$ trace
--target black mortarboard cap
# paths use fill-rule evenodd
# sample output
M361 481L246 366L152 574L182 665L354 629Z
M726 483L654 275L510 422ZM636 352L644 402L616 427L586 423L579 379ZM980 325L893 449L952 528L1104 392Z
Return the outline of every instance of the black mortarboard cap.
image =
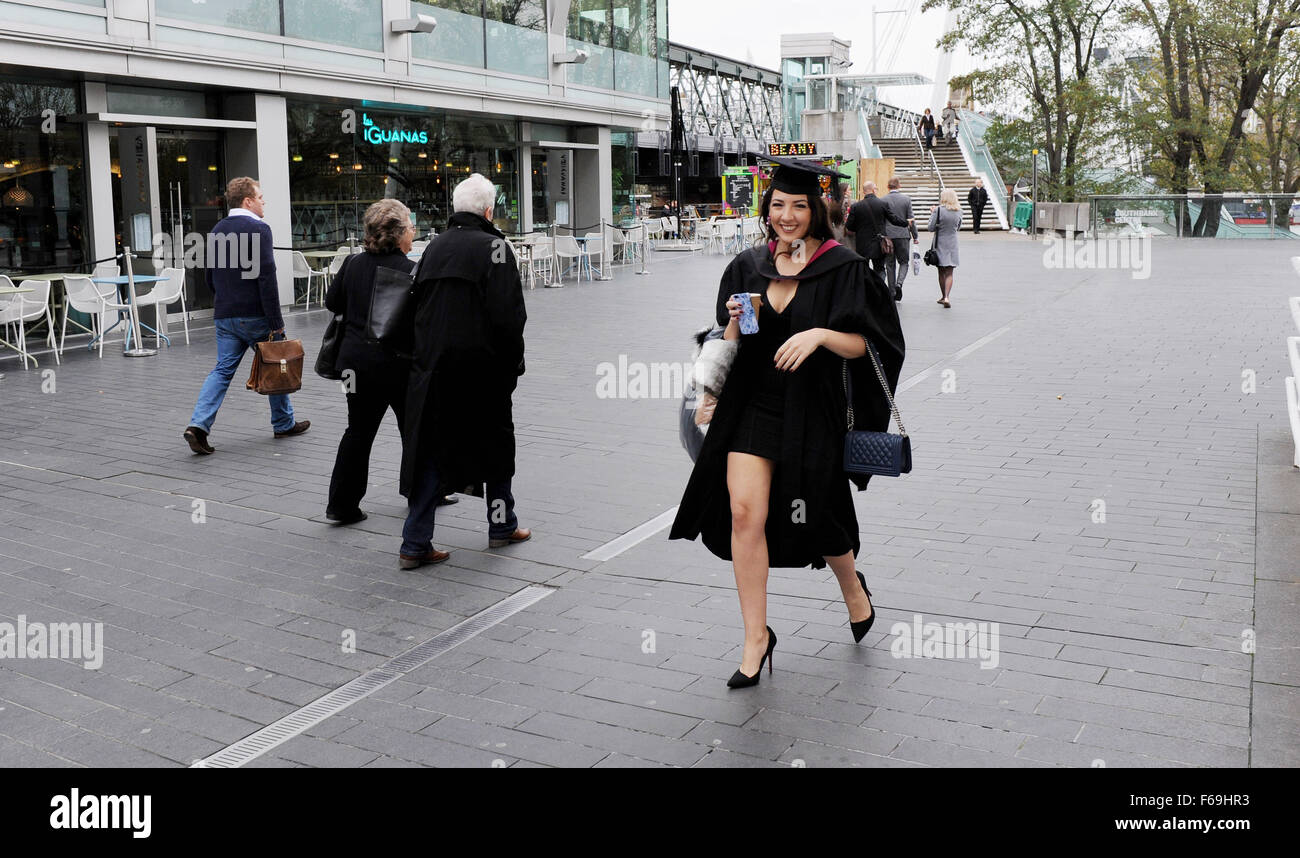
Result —
M763 160L770 162L774 165L771 187L786 193L818 196L822 195L821 181L822 177L845 179L852 178L818 163L791 158L763 156Z

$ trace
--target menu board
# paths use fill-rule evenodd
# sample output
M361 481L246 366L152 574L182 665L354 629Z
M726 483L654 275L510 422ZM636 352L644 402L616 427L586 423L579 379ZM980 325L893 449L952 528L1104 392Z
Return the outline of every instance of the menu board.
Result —
M804 156L817 155L817 144L813 142L788 142L784 143L769 143L769 155L773 157Z

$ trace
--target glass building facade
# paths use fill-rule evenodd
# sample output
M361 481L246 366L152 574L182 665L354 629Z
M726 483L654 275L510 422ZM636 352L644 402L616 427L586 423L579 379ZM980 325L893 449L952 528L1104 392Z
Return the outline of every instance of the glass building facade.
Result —
M569 50L584 50L590 55L586 63L569 65L568 82L581 86L617 90L651 97L668 98L670 93L667 51L668 14L666 0L572 0L567 30Z
M0 273L55 271L87 261L89 252L86 218L87 200L84 164L84 126L68 120L81 110L76 86L0 77Z
M288 305L296 292L292 251L334 248L360 235L363 212L375 201L391 197L410 205L421 233L446 230L455 185L475 171L488 177L498 191L492 219L505 234L550 228L575 230L634 210L635 130L668 125L667 0L351 0L0 0L0 227L0 272L15 279L39 273L86 273L95 259L113 259L125 245L137 251L205 237L225 214L222 190L232 176L252 176L261 183L275 240L280 297ZM213 305L200 269L187 270L187 309L203 311ZM392 22L424 13L438 20L432 33L393 32ZM588 52L587 63L555 62L565 48ZM158 264L180 263L175 253Z
M385 198L396 198L410 207L421 235L446 229L454 186L473 173L482 173L498 187L494 223L505 233L515 233L520 227L518 123L512 120L451 115L444 112L362 104L291 101L288 106L291 191L294 245L316 246L346 241L350 234L359 238L361 218L368 205Z

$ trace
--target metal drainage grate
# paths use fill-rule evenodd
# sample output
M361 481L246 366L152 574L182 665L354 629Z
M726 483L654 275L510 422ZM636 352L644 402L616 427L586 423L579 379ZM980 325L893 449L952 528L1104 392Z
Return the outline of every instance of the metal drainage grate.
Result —
M473 616L431 639L416 646L253 734L210 756L194 763L193 768L237 768L275 748L422 666L430 661L555 592L552 587L530 586Z

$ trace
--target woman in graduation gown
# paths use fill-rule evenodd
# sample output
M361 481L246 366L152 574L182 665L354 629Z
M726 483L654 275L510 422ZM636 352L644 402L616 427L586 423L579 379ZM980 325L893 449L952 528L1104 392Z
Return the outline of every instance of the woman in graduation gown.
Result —
M833 240L820 186L821 175L836 175L823 167L786 159L771 159L778 164L762 204L768 242L739 254L724 272L717 299L717 324L727 326L726 339L740 339L735 361L720 394L708 432L670 533L670 539L701 539L714 555L733 562L745 626L742 666L727 684L734 688L757 684L763 664L771 658L776 639L766 620L766 586L769 568L832 567L842 591L855 639L860 641L875 618L868 589L855 564L861 541L849 482L865 490L869 477L849 476L842 467L848 415L844 376L847 365L857 430L886 431L890 417L888 402L865 349L867 338L875 347L891 390L896 388L904 356L904 342L895 303L883 282L855 252ZM758 334L741 336L738 321L741 306L729 297L741 293L761 294Z

